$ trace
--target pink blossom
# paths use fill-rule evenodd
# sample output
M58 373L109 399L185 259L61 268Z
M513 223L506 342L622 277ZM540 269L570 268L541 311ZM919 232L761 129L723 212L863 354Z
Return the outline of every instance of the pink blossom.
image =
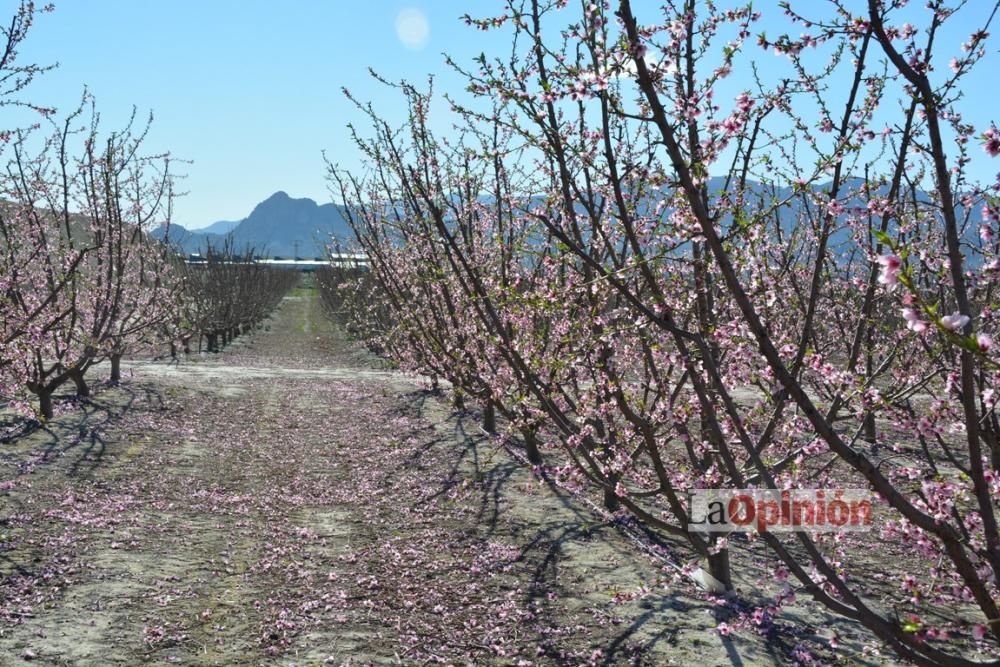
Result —
M907 324L907 328L917 333L923 333L927 328L927 324L921 320L920 321L919 315L915 309L907 307L902 310L902 316Z
M888 254L878 258L878 262L882 267L881 272L878 278L879 283L892 287L898 284L898 274L902 264L901 258L894 254Z
M1000 133L995 126L992 126L983 133L984 142L984 151L993 158L1000 154Z
M737 108L740 113L749 113L754 104L754 99L746 92L742 92L736 99Z
M942 327L950 331L956 332L959 331L966 326L970 319L967 315L963 315L957 312L956 312L951 315L940 317L940 323Z
M972 632L973 636L977 641L981 641L985 638L987 630L985 626L981 624L976 624L973 628Z
M976 341L981 351L987 351L991 348L993 343L992 339L990 335L983 333L977 335Z

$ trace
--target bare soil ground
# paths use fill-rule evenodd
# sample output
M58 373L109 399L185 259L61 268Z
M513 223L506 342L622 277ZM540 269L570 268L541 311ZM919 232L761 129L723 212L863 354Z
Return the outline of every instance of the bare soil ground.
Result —
M380 367L328 323L310 292L299 290L286 299L265 330L238 340L225 353L179 363L127 362L122 387L103 387L86 403L63 406L62 415L41 428L5 415L7 434L0 442L0 665L80 665L557 664L728 665L808 662L864 663L856 629L790 605L769 634L722 634L715 628L739 610L698 590L661 561L641 553L621 531L566 491L535 477L496 443L480 435L471 416L454 414L418 382ZM827 645L834 629L842 639L836 651Z

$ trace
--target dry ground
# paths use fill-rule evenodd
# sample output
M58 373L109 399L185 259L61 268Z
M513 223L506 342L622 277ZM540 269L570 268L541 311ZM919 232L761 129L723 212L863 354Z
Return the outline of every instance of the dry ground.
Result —
M724 665L788 663L811 656L826 663L837 657L826 645L834 624L791 607L769 636L715 631L733 610L676 578L674 569L637 551L628 538L565 491L536 478L495 443L481 437L470 416L456 415L416 381L381 368L328 324L310 290L298 290L286 299L265 330L243 338L224 353L178 363L127 363L122 387L101 389L87 404L65 406L61 417L35 431L10 416L0 448L0 665L509 664L577 664ZM860 649L847 626L839 628L841 661L860 663Z

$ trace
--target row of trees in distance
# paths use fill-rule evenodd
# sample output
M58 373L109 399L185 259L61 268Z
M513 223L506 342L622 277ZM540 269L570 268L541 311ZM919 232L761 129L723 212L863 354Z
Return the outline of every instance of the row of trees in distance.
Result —
M119 381L121 357L130 352L204 335L213 351L240 331L258 324L295 280L295 275L251 264L230 251L202 266L188 266L169 248L169 232L174 185L170 155L144 152L151 119L132 117L120 131L104 132L92 97L85 94L78 109L60 118L53 110L34 106L20 99L33 77L45 69L16 63L16 54L40 9L24 1L2 34L7 44L0 62L0 104L33 110L39 122L0 131L0 148L4 161L0 185L0 397L21 403L25 392L37 398L38 412L44 419L53 417L53 394L70 381L80 396L90 393L85 373L100 360L110 360L112 382ZM159 226L167 226L166 243L155 240L147 232Z

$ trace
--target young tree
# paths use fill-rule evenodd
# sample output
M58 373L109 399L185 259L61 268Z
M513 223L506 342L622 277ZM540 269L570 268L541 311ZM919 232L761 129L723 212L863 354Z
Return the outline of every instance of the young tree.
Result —
M403 84L411 114L404 134L373 117L375 137L358 143L375 168L369 181L334 173L369 261L380 301L367 316L378 344L409 368L441 377L524 426L530 419L579 478L591 481L649 526L684 538L724 587L752 550L727 548L726 537L691 534L684 491L693 488L869 488L880 500L880 548L888 554L918 553L921 559L891 560L884 565L890 586L865 576L866 537L762 533L760 538L795 584L832 612L854 619L901 656L921 664L966 664L975 646L995 651L998 643L998 477L993 355L996 194L966 181L970 145L978 132L960 115L960 83L982 56L995 7L988 7L949 68L938 66L942 26L955 19L955 9L934 1L921 28L892 20L900 5L871 2L858 16L836 2L809 18L783 8L800 37L750 37L760 16L751 8L672 2L642 24L629 3L586 3L570 17L565 3L530 0L489 19L466 19L478 28L511 30L513 50L464 71L473 96L489 99L484 110L450 100L465 132L449 141L433 136L427 119L432 97ZM997 130L979 127L986 154L1000 153ZM773 609L788 598L779 579Z
M10 287L25 281L37 280L39 275L31 271L39 251L44 244L30 210L26 210L16 198L6 197L0 208L0 309L6 315L0 323L0 395L8 395L24 381L11 367L14 359L23 357L32 340L43 334L63 315L52 307L52 301L62 285L57 283L52 290L42 283L36 284L38 298L27 302L18 302ZM51 5L38 9L33 2L21 1L8 23L0 24L2 51L0 58L0 107L29 107L44 117L51 113L50 109L33 105L20 97L35 77L51 67L17 62L18 49L26 38L38 14L51 10ZM0 131L0 154L7 150L18 133L19 127L2 127Z
M86 94L80 107L60 123L52 122L53 134L38 147L29 133L19 133L6 171L5 193L20 215L1 227L8 242L8 265L18 267L5 291L17 319L37 319L36 312L48 313L43 326L34 328L34 336L21 342L19 355L8 358L9 372L38 398L41 417L53 417L52 394L71 379L81 395L90 392L83 377L90 366L110 355L115 376L125 347L158 330L158 324L171 319L177 283L172 277L167 249L145 236L146 229L169 209L170 181L168 156L143 156L140 149L147 132L134 133L130 122L125 130L102 139L92 100ZM82 130L76 126L88 108L92 119Z

